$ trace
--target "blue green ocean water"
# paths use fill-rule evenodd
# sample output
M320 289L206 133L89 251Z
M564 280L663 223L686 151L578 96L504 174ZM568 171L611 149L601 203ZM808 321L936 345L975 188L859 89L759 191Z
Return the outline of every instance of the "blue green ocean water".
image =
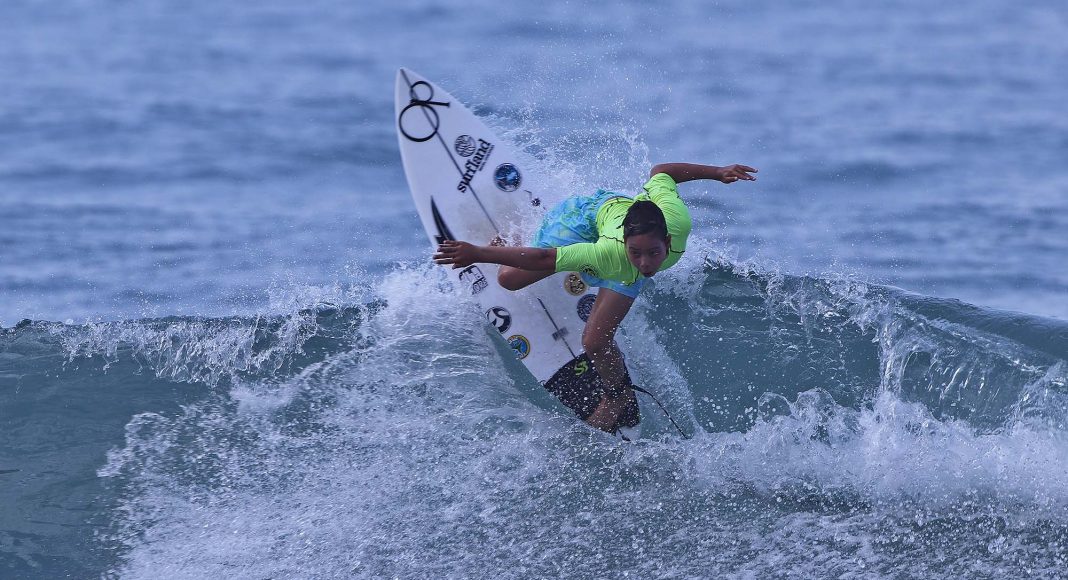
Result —
M1057 2L952 4L815 2L507 3L477 2L147 2L15 0L6 4L0 55L0 467L0 578L692 577L765 578L1063 577L1068 569L1068 124L1068 14ZM656 393L693 438L681 440L654 407L644 407L645 437L633 445L606 438L573 421L502 357L480 314L434 267L399 162L393 115L393 79L405 65L446 87L537 163L556 199L601 188L633 192L656 162L746 163L761 169L757 183L683 185L696 222L687 257L641 297L618 337L637 381Z

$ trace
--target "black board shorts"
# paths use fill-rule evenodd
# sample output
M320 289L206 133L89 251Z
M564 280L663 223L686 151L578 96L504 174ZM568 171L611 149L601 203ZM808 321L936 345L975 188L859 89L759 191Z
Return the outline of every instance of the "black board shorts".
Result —
M587 354L583 353L559 369L545 384L545 388L575 413L580 419L585 420L594 412L604 395L604 387L600 376L594 368ZM635 394L631 389L631 397L618 418L616 427L634 427L640 423L640 413ZM633 384L629 372L624 364L625 376L628 384Z

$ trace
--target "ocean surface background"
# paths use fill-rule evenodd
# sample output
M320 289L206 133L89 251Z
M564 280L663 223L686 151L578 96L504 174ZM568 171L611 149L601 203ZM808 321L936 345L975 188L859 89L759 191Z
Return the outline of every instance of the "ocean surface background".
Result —
M1068 569L1068 234L1068 15L1061 2L933 4L914 1L580 3L259 1L247 2L73 0L59 3L17 0L5 3L0 57L0 578L249 578L322 577L789 577L1062 577ZM747 163L760 169L757 183L682 185L696 222L687 257L641 298L618 336L638 382L656 392L694 438L680 439L656 408L643 402L645 438L630 445L593 433L555 406L505 358L478 311L434 267L399 162L393 107L393 78L401 65L437 81L536 162L554 199L604 188L634 193L653 162Z

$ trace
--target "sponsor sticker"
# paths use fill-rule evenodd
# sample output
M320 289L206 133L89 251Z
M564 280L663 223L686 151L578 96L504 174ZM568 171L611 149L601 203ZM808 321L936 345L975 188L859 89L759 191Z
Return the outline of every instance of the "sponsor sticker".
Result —
M459 279L463 282L471 284L472 295L477 295L488 287L488 283L485 277L479 268L474 265L470 265L459 273Z
M565 290L573 296L578 296L584 293L587 289L587 285L577 273L571 272L566 275L563 284Z
M466 192L470 186L471 182L477 173L482 170L488 161L490 154L494 148L493 144L482 139L478 139L477 148L463 166L463 173L460 181L457 186L457 190L461 192Z
M475 139L469 135L464 134L457 137L454 143L454 149L458 155L466 158L471 156L476 152L477 147Z
M509 345L516 354L517 359L524 359L529 355L531 348L530 341L524 336L516 334L509 337L508 338Z
M577 313L580 319L584 322L588 321L588 319L592 311L596 298L596 294L587 294L578 300L577 309Z
M496 167L494 174L494 181L498 189L507 192L515 191L521 183L521 175L517 167L510 163L504 163Z
M512 319L510 312L506 309L502 307L493 307L486 311L486 316L488 321L492 325L503 335L510 327Z

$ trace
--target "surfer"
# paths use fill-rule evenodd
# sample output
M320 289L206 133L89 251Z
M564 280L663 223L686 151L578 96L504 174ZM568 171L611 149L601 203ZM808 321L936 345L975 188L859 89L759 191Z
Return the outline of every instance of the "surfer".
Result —
M438 264L461 268L477 263L499 263L498 282L503 288L516 291L557 272L577 272L588 285L600 288L582 335L582 344L606 388L600 403L585 420L593 427L613 433L621 413L634 396L619 349L614 340L615 333L647 279L677 263L684 251L692 225L690 214L677 192L677 183L708 178L728 184L741 180L754 182L757 169L744 165L717 166L685 163L665 163L652 167L643 193L633 198L601 189L594 196L577 196L566 199L548 212L533 239L533 247L507 247L498 240L485 247L462 241L446 240L439 245L433 260Z

